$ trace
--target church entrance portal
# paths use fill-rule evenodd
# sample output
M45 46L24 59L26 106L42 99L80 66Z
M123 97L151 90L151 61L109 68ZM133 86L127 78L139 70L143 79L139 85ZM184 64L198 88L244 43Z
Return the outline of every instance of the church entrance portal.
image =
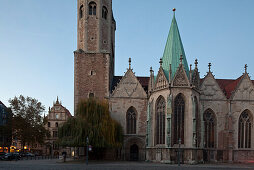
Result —
M138 161L139 159L139 149L137 145L136 144L132 144L134 145L131 145L130 150L130 160L133 161Z

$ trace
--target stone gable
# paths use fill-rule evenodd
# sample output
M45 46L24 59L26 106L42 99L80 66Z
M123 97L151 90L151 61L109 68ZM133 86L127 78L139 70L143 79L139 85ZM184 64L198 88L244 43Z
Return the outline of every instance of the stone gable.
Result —
M147 98L147 95L142 86L136 77L131 69L128 69L128 70L121 80L120 81L116 88L113 92L111 97L119 97L136 98Z
M189 82L188 78L184 69L184 66L182 65L181 64L177 71L173 80L173 86L189 86Z
M247 75L249 74L245 74L242 78L240 82L238 84L236 88L231 97L234 100L254 100L254 87L251 81L249 76Z
M201 92L201 94L200 98L202 99L206 99L221 100L226 100L226 98L223 92L219 86L211 72L210 71L204 79L202 83L200 88Z
M158 90L168 87L168 85L169 85L166 77L162 68L161 67L156 78L155 89L156 90Z

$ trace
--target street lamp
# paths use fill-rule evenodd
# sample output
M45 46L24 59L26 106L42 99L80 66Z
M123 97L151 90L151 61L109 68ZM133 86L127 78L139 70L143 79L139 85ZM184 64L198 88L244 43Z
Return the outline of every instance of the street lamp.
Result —
M181 138L179 138L179 142L178 153L178 166L180 166L180 152L181 142Z
M88 157L89 151L88 153L89 147L89 140L88 135L86 139L87 148L87 152L86 156L87 154L86 161L86 165L88 165Z

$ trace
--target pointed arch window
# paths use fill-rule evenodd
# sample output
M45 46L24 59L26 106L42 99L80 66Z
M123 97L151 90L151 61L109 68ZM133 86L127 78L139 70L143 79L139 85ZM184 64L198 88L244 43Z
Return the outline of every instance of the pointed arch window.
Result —
M165 144L165 100L161 95L157 101L156 106L156 144Z
M245 111L241 114L239 118L238 135L238 148L250 148L251 146L251 134L252 120L249 112L247 110Z
M127 130L127 134L136 134L136 113L134 107L130 107L127 112L126 118L127 122L127 128L126 126Z
M89 15L96 15L96 7L97 7L96 3L92 1L92 2L89 3Z
M181 95L180 93L175 99L174 104L174 144L178 144L179 142L179 140L181 140L181 144L184 144L184 118L185 108L185 104L182 93Z
M84 6L82 4L80 7L80 13L79 11L80 17L80 18L84 18L83 17Z
M107 19L108 11L106 7L104 6L103 5L102 12L102 19L103 17L106 21Z
M204 114L204 123L205 129L204 144L205 148L214 148L215 146L215 127L216 123L215 116L214 112L210 109L207 109Z

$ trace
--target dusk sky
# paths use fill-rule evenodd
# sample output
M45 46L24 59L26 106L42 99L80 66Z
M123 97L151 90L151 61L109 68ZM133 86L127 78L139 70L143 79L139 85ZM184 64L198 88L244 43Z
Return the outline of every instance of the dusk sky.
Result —
M176 7L176 18L184 47L188 63L194 65L194 60L198 58L200 75L202 79L208 70L207 63L212 62L212 71L216 78L229 79L237 79L244 71L244 65L248 63L248 72L252 79L254 74L254 9L254 0L248 0L128 0L113 0L113 6L114 16L117 24L116 37L116 55L115 74L123 76L128 66L128 58L132 57L132 66L137 76L148 76L151 65L157 75L159 64L159 59L162 57L173 14L172 9ZM38 99L46 108L51 107L58 96L63 105L74 114L74 57L73 52L77 47L77 0L0 0L0 100L9 107L9 99L20 95L29 96Z

